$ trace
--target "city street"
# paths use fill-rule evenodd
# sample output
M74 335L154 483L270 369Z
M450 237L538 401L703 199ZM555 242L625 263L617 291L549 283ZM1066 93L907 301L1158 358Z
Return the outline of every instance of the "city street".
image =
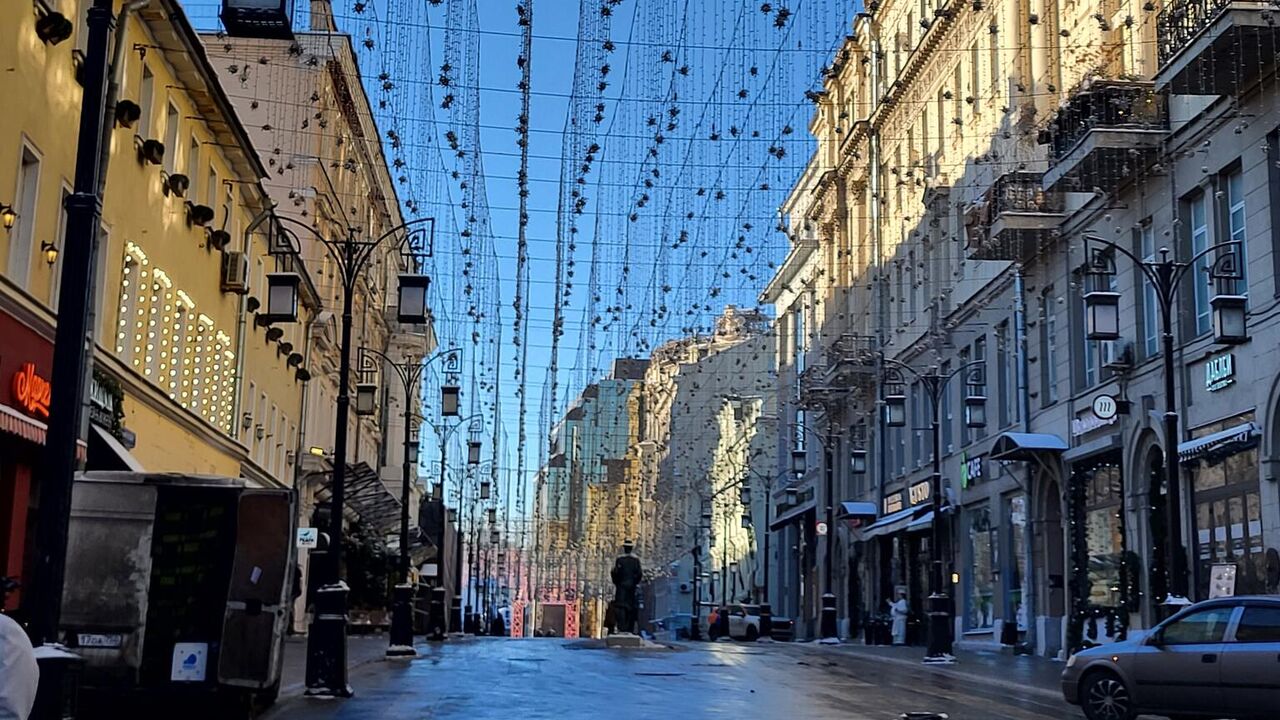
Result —
M355 697L342 701L288 697L265 716L270 720L363 720L375 718L573 718L606 717L621 719L666 717L677 711L684 718L839 718L847 720L896 720L903 712L945 712L953 720L1059 720L1081 716L1052 692L1036 686L1019 692L1004 684L971 682L960 666L946 670L928 669L874 654L790 644L703 643L651 650L610 650L601 641L545 639L512 640L479 638L418 647L421 655L411 662L373 662L351 672Z

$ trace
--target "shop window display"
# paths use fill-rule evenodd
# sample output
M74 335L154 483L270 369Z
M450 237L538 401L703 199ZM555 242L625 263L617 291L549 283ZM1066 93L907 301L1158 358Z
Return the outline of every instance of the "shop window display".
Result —
M989 508L984 504L969 510L970 524L969 540L972 551L970 574L968 613L967 627L972 630L993 628L995 611L994 597L995 591L996 546Z
M1226 456L1208 456L1188 465L1195 492L1196 556L1197 597L1203 599L1209 596L1209 579L1214 565L1234 564L1236 568L1234 593L1238 595L1267 593L1265 551L1262 535L1262 512L1258 476L1258 450L1255 443ZM1192 435L1200 437L1251 419L1252 415L1235 417L1195 430Z

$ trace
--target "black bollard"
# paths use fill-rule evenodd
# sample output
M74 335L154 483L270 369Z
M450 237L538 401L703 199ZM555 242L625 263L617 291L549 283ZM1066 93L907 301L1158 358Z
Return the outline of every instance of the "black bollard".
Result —
M432 588L428 612L428 619L427 636L434 641L440 641L445 639L446 633L445 602L446 590L442 587Z

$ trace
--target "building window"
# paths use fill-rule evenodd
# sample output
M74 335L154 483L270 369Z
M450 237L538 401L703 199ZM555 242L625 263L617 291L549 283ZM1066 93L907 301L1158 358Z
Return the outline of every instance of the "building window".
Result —
M973 361L980 363L978 369L982 371L982 377L985 382L986 372L987 344L985 334L975 339L973 346ZM984 382L973 387L973 393L982 396L987 396L987 388ZM985 428L974 428L974 439L979 440L985 437L986 432Z
M1143 358L1151 358L1159 355L1160 313L1159 300L1155 286L1149 277L1139 268L1137 272L1143 288L1141 317L1142 325L1141 331ZM1153 263L1157 261L1157 254L1154 225L1149 217L1142 224L1139 230L1139 253L1144 263Z
M1042 292L1039 299L1041 399L1042 406L1047 407L1057 402L1058 396L1058 361L1056 355L1057 331L1056 324L1056 307L1052 286Z
M1227 234L1227 240L1240 243L1235 249L1243 277L1233 283L1234 288L1224 288L1227 292L1248 296L1248 277L1247 273L1248 261L1246 227L1246 212L1242 170L1237 169L1226 174L1224 181L1226 208L1225 227Z
M973 439L973 429L969 427L962 417L960 421L962 446L970 444ZM969 347L960 348L959 357L959 362L962 367L968 364L971 360L972 355ZM961 384L961 392L965 393L969 392L967 385ZM962 375L967 377L972 370L962 371Z
M971 630L989 629L994 626L995 612L996 528L991 523L989 507L986 502L968 508L969 524L969 540L972 553L969 577L969 601L967 611L967 627Z
M1198 336L1208 332L1211 327L1210 288L1207 281L1210 260L1207 255L1197 261L1190 275L1192 287L1194 314L1194 334ZM1210 242L1208 220L1208 200L1204 192L1199 192L1190 200L1189 205L1191 257L1207 249Z
M1084 488L1085 534L1088 557L1088 600L1091 606L1114 607L1121 605L1123 584L1121 574L1122 558L1124 551L1123 504L1123 481L1120 466L1104 465L1090 471Z
M797 376L805 371L805 331L804 314L802 310L798 308L792 312L792 325L793 335L792 339L793 363ZM799 385L797 381L797 396L799 389Z
M912 383L910 389L910 412L908 419L911 430L911 463L917 467L923 463L923 433L921 429L925 422L925 415L922 408L922 384L918 381Z
M178 134L180 114L178 108L170 101L166 107L165 134L164 139L165 151L163 167L167 174L175 173L178 145Z
M1262 516L1259 482L1259 452L1255 439L1250 439L1237 451L1228 455L1199 457L1187 462L1194 488L1198 598L1208 597L1209 582L1214 564L1233 564L1236 568L1235 595L1266 593L1267 572L1262 533ZM1253 413L1249 413L1197 428L1190 433L1193 438L1201 438L1253 420Z
M942 389L939 412L940 417L941 443L944 454L950 454L954 449L953 426L953 407L952 398L955 391L950 384ZM950 361L944 361L940 367L940 372L944 377L949 376L952 370L952 365Z
M189 198L198 198L198 183L201 179L198 170L200 151L200 143L193 133L187 150L186 161L186 174L190 184L187 193Z
M41 164L40 158L34 148L24 142L21 149L21 156L13 210L18 215L15 224L9 231L10 246L8 260L8 275L16 284L25 289L28 285L31 262L32 248L36 234L36 221Z
M141 113L137 126L138 135L144 139L151 139L150 132L152 128L152 118L154 98L154 77L148 66L144 63L142 69L139 102Z

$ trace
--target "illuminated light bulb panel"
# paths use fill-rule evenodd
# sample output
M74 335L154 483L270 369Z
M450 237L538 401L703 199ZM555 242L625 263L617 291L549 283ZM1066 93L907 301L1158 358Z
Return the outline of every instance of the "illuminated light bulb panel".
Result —
M217 327L211 318L196 311L196 304L189 294L178 288L164 270L153 266L140 247L131 242L126 245L114 350L119 357L164 391L172 399L226 432L231 432L235 386L236 357L231 336Z

